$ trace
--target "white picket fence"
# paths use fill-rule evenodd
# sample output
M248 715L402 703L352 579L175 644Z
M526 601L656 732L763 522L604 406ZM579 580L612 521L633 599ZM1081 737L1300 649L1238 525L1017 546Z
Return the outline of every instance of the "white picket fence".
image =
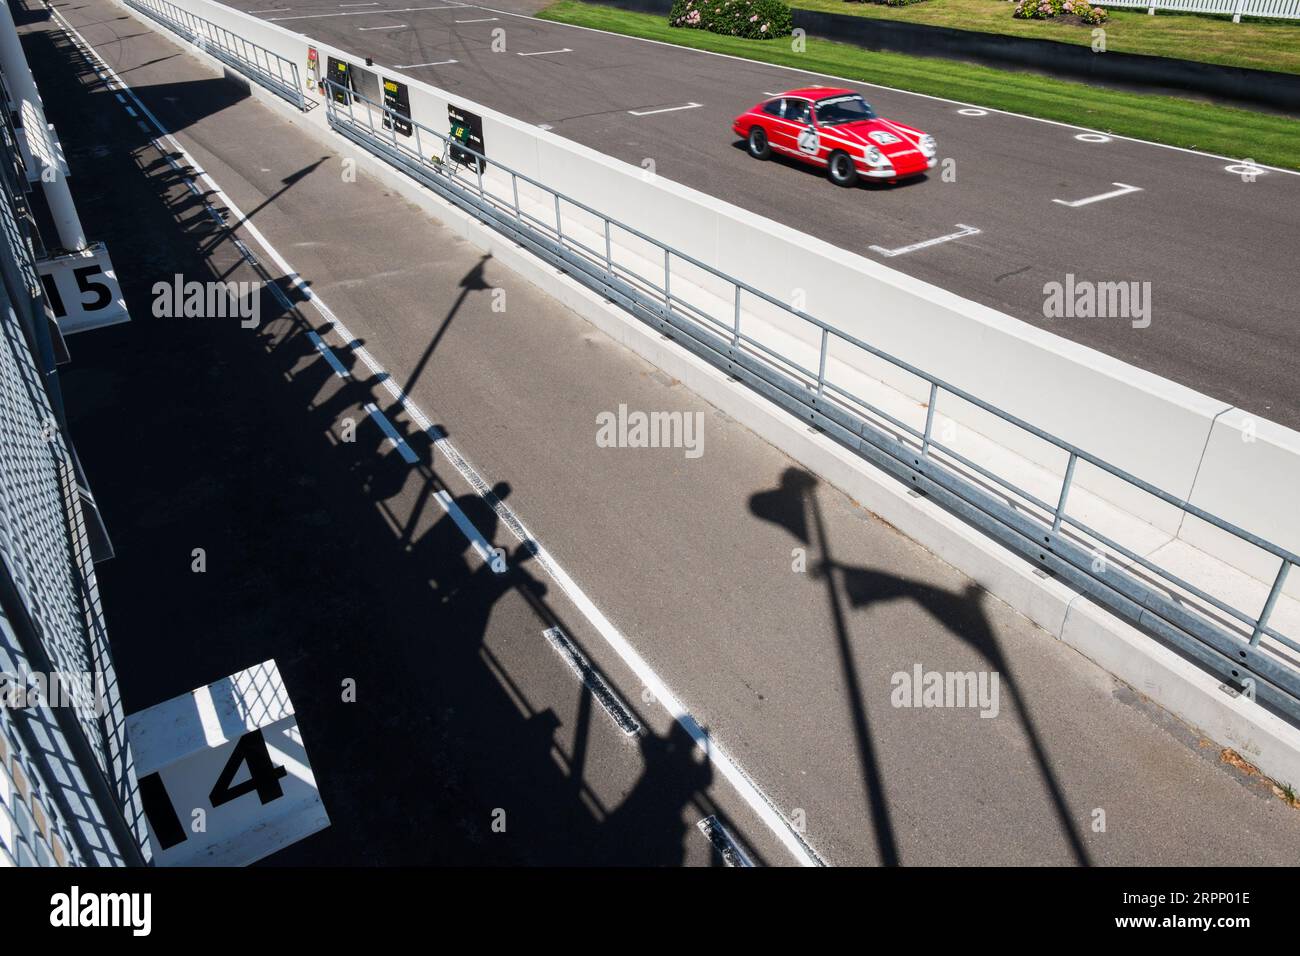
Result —
M1240 22L1242 17L1277 18L1300 19L1300 0L1105 0L1104 6L1111 7L1147 8L1149 13L1154 14L1157 9L1161 10L1232 15L1234 22Z

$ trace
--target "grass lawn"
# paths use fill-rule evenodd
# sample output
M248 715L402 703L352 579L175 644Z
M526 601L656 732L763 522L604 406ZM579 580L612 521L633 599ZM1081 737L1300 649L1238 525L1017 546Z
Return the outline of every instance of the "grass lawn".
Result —
M1235 25L1228 16L1169 13L1159 10L1153 17L1144 10L1109 8L1104 0L1093 0L1094 5L1107 9L1111 17L1104 25L1107 51L1172 57L1255 69L1300 73L1300 21L1261 21L1244 19ZM794 0L792 6L809 10L907 22L1087 45L1092 44L1091 27L1052 20L1022 20L1011 17L1014 4L1004 0L928 0L902 7L848 0Z
M806 52L794 53L789 42L744 40L696 30L669 27L665 16L645 14L571 0L560 0L537 15L542 18L883 85L1084 126L1108 132L1300 170L1300 120L1176 98L1108 90L1079 83L932 58L868 51L854 46L808 38Z

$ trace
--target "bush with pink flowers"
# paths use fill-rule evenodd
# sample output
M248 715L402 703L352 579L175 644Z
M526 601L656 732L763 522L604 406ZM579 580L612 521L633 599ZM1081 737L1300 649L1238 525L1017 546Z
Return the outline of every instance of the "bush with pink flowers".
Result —
M1105 22L1108 18L1108 14L1103 8L1094 6L1086 0L1016 0L1013 17L1024 19L1044 19L1061 18L1088 25L1095 25Z
M781 0L675 0L669 15L669 26L706 30L723 35L754 39L771 39L777 37L790 37L793 27L790 7Z

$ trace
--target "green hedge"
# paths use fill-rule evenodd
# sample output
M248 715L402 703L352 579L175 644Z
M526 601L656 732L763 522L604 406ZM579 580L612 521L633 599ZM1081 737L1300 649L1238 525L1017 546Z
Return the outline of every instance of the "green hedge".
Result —
M669 26L705 30L726 36L754 39L771 39L775 37L790 37L793 27L790 7L781 0L675 0L669 15Z

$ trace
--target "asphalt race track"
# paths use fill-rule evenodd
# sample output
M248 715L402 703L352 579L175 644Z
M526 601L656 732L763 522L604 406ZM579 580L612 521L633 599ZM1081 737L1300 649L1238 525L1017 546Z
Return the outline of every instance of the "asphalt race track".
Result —
M1081 129L979 109L956 103L532 19L532 0L514 0L516 13L486 5L381 0L363 5L326 0L234 0L229 4L462 95L633 164L652 159L658 174L754 211L1292 428L1300 428L1300 392L1294 381L1297 318L1295 249L1300 246L1300 175L1266 169L1251 182L1226 169L1237 161L1111 137L1108 142L1080 141ZM940 159L955 159L955 181L945 183L937 166L924 181L841 191L816 170L782 161L751 161L730 130L730 120L770 93L812 84L843 85L861 91L880 113L936 135ZM1138 329L1126 318L1043 318L1044 286L1070 274L1081 280L1150 282L1151 324ZM981 232L888 258L871 249L897 250L958 232L958 223ZM1142 190L1074 206L1063 205L1120 191L1117 183ZM491 30L506 29L506 51L491 52Z

